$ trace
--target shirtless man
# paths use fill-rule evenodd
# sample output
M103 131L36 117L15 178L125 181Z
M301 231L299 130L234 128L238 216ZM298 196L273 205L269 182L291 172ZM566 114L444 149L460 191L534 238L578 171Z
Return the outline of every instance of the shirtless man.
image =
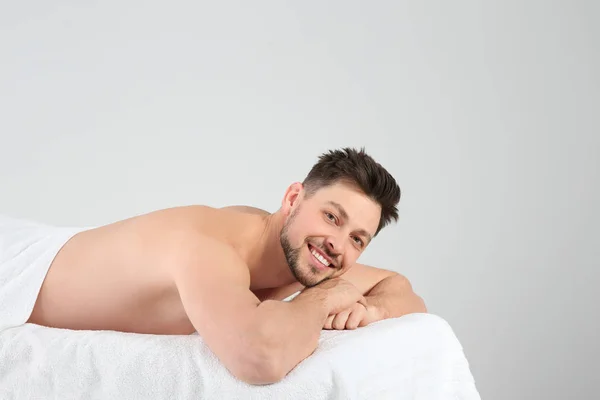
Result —
M381 229L397 216L400 189L390 174L363 151L346 148L323 154L303 182L292 183L286 191L279 210L272 213L250 207L237 206L218 209L206 206L186 206L157 211L78 233L65 244L54 259L43 283L29 322L45 326L71 329L104 330L158 334L198 334L232 374L249 384L267 384L277 382L316 349L321 329L354 329L376 321L415 312L426 312L424 301L414 293L408 280L397 273L356 263L357 259ZM299 291L292 301L280 301Z

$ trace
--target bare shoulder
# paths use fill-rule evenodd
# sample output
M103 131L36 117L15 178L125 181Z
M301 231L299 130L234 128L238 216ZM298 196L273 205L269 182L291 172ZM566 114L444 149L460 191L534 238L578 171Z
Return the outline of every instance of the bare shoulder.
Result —
M215 279L227 280L228 282L243 285L249 288L250 280L250 273L245 263L234 248L228 243L191 227L190 228L176 231L172 233L166 243L169 248L167 253L171 256L170 269L176 282L183 283L181 279L193 278L198 286L204 286Z
M247 213L252 214L263 216L267 216L271 214L271 213L265 210L256 207L244 205L234 205L230 206L223 207L220 209L226 210L239 211Z
M218 208L200 205L190 205L158 210L131 218L114 224L114 230L122 231L139 243L145 260L157 264L173 278L181 279L182 276L200 278L205 282L219 276L224 279L232 280L249 287L250 272L237 250L233 247L231 236L232 228L240 223L239 216L230 214Z
M190 205L168 208L154 211L131 219L153 227L152 229L185 229L189 228L204 232L209 236L213 233L219 231L219 227L229 226L234 228L244 216L247 216L246 220L249 222L256 220L256 216L265 217L271 214L269 212L256 207L241 205L236 205L221 207L213 207L205 205Z
M219 257L230 261L238 255L227 242L227 235L223 234L222 226L229 226L227 218L221 215L219 209L206 206L194 205L176 207L158 210L136 216L97 228L97 235L108 238L117 243L127 243L128 252L134 252L140 260L166 267L169 272L174 272L173 268L179 265L191 265L200 270L209 269ZM238 259L234 265L241 265Z
M130 221L143 224L147 224L156 227L166 227L164 228L174 227L179 228L187 226L196 226L204 221L209 217L217 212L217 209L206 205L187 205L185 206L179 206L161 209L150 212L133 217L122 222Z

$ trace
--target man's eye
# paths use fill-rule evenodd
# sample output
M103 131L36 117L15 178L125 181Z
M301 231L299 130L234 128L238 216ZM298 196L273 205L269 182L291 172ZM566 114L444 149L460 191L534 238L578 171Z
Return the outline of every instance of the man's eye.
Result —
M325 214L327 218L328 219L333 222L336 222L336 218L333 214L326 212Z
M361 239L358 237L354 237L354 239L353 237L354 241L362 247L363 246L363 242L362 239Z

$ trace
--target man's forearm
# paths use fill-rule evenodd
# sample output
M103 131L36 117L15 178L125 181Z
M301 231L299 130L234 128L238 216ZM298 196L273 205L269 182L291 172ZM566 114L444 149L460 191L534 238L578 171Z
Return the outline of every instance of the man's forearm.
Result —
M324 322L329 314L326 304L324 291L312 290L306 290L289 302L270 300L262 302L257 311L263 315L257 319L263 324L262 329L266 342L267 350L272 358L277 379L281 379L299 363L313 353L316 348Z
M365 296L369 305L375 307L379 313L380 319L393 318L412 313L423 313L428 312L423 299L414 292L410 283L404 276L396 274L382 280L371 289Z

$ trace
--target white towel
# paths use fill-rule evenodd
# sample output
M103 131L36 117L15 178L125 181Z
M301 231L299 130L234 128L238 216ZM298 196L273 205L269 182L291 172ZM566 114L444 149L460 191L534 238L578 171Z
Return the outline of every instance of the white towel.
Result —
M0 399L62 399L287 399L380 399L451 399L480 400L461 345L448 324L441 318L428 314L414 314L378 322L353 331L322 331L318 347L314 353L293 369L283 381L268 386L251 386L233 377L197 335L146 335L107 331L78 331L50 328L25 323L29 317L50 264L60 249L72 236L84 228L61 228L0 216Z
M0 391L2 399L177 399L344 400L362 399L461 400L481 400L461 346L450 327L442 318L429 314L411 314L400 318L384 320L353 331L322 331L318 347L314 353L298 365L281 381L273 385L255 386L246 384L231 375L197 334L177 336L135 334L107 331L75 331L47 328L29 324L0 332Z
M72 236L84 228L56 227L31 221L4 216L0 215L0 331L7 328L22 325L29 319L42 284L50 266L57 253Z

